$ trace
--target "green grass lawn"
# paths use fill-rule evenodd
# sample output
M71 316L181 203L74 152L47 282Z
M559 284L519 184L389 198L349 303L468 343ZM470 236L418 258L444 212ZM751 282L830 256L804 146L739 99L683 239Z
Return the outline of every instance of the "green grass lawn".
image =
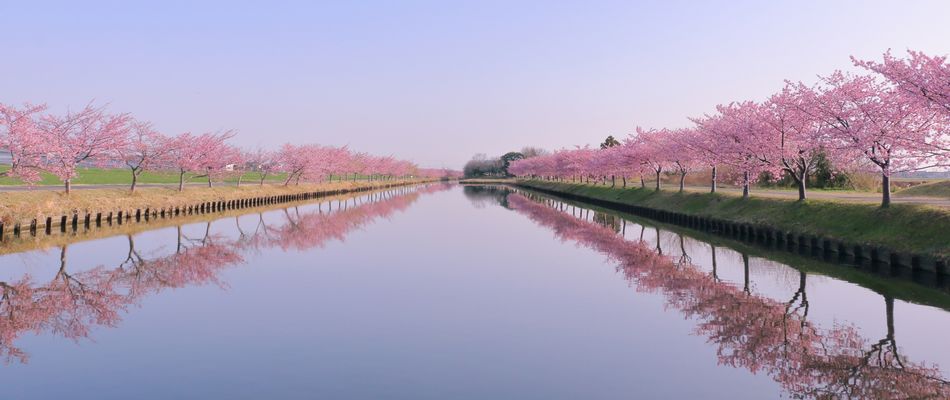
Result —
M830 237L854 243L863 243L883 246L899 251L938 255L944 257L950 256L950 211L926 206L903 204L894 204L885 209L875 205L838 202L827 200L808 200L803 202L771 198L749 198L707 193L682 193L639 188L631 189L541 181L525 181L523 185L562 192L592 198L639 205L652 208L718 218L744 223L760 224L787 231Z
M899 191L896 195L903 196L924 196L933 197L950 198L950 180L944 180L935 182L918 185Z
M131 185L131 174L129 170L121 169L81 168L77 170L78 176L72 183L78 185L93 185L116 184ZM139 183L146 184L177 184L179 180L178 174L172 173L145 171L139 176ZM58 186L63 184L57 177L47 173L42 173L42 180L36 185L49 185ZM0 185L11 186L23 185L23 182L18 179L0 175ZM243 175L243 182L259 182L260 174L256 172L248 172ZM267 176L266 182L281 182L285 177L284 173ZM204 182L206 178L192 178L187 182ZM238 177L227 177L224 182L236 182ZM9 166L0 166L0 173L7 171ZM186 179L194 176L189 174Z
M78 168L77 173L78 177L72 181L74 185L104 185L108 184L123 185L131 185L131 172L126 169ZM139 184L176 184L180 181L177 173L145 171L139 177ZM56 186L63 185L63 182L53 175L48 173L41 173L42 180L35 184L39 186ZM20 179L0 175L0 186L19 186L24 184ZM242 183L252 183L260 181L260 172L246 172L242 178ZM286 176L283 172L266 176L265 182L272 183L282 183ZM187 174L185 182L200 183L206 182L206 178L200 177L195 177L195 174ZM233 183L237 181L236 175L225 178L224 182ZM0 165L0 174L9 170L9 166ZM331 180L336 181L342 178L338 175L334 175ZM347 175L343 180L352 180L354 175ZM359 175L359 180L365 180L369 176Z

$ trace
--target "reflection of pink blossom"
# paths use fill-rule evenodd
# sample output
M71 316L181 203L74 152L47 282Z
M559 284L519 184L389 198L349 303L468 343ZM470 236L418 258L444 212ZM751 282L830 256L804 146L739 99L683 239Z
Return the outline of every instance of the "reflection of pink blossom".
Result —
M617 263L618 268L638 291L664 294L670 309L677 310L697 322L696 333L706 337L716 348L720 364L766 373L780 383L785 390L796 397L819 398L950 398L950 387L937 367L908 361L898 355L892 332L882 341L870 344L852 326L835 326L829 329L817 327L783 303L747 292L740 288L719 281L712 275L659 254L643 243L627 241L613 230L574 217L532 201L518 194L508 196L508 205L543 226L552 229L561 240L573 241L604 254Z
M120 313L146 297L173 288L212 284L226 286L219 276L224 269L245 262L242 253L261 248L297 249L302 250L321 246L330 240L344 240L347 233L365 226L375 219L387 217L410 206L421 194L447 189L446 185L429 185L412 190L376 193L376 200L354 204L330 212L318 210L302 214L287 209L286 220L274 227L261 223L255 232L247 232L238 225L241 237L233 242L211 233L209 222L202 237L190 238L179 232L174 254L150 259L136 250L134 237L128 236L128 258L113 270L102 266L73 274L68 266L67 245L61 249L59 270L53 279L47 283L35 282L28 274L15 282L0 282L0 356L7 361L27 362L27 354L13 344L25 332L48 333L76 340L87 337L94 326L114 326L121 320Z

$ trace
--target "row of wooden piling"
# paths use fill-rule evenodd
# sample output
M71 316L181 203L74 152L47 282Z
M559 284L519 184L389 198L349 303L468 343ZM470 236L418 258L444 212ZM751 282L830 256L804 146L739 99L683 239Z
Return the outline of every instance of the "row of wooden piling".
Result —
M652 219L664 223L681 226L764 246L785 250L848 263L882 265L898 268L908 268L914 271L926 271L944 275L950 274L947 260L924 254L914 254L899 252L880 246L852 243L837 239L776 229L770 226L736 222L728 220L657 209L607 200L598 199L546 189L526 186L528 189Z
M52 235L55 227L57 233L77 232L81 229L88 230L94 227L108 225L147 221L153 218L169 218L186 215L198 215L298 201L304 201L323 197L416 184L415 182L384 185L298 193L204 202L186 206L172 206L156 208L149 207L126 211L117 211L64 215L57 218L48 217L44 220L32 219L28 224L14 223L12 227L5 226L4 222L0 220L0 242L10 237L17 238L28 235L34 237L42 235Z

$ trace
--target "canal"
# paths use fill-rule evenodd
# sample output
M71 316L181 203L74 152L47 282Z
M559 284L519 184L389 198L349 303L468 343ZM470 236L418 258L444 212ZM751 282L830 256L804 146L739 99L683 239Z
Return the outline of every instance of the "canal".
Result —
M564 399L675 398L734 399L803 398L948 398L950 373L950 296L942 285L924 285L863 269L757 247L549 196L507 187L428 184L239 211L103 228L59 236L17 239L0 244L0 383L4 399L63 398L117 399L218 398Z

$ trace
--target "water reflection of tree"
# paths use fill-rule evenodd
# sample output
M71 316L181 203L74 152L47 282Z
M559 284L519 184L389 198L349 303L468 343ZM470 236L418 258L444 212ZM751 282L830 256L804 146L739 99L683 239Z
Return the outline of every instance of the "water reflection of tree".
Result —
M806 275L800 272L797 290L786 303L752 293L748 270L748 257L743 258L745 277L742 288L719 281L715 271L710 275L697 268L681 266L675 259L662 255L641 241L628 241L610 229L582 221L517 195L508 197L510 206L543 226L550 228L563 240L572 240L605 254L618 263L618 268L638 291L662 293L672 308L697 321L696 333L705 337L715 346L720 364L766 373L780 383L791 396L803 398L950 398L950 386L936 366L913 362L900 355L894 333L893 298L884 298L888 329L884 339L872 343L861 337L857 329L849 325L821 328L807 320L809 305L806 292Z
M400 196L373 195L373 200L356 207L337 203L333 213L324 213L321 209L305 212L295 209L286 213L283 221L268 225L261 214L254 230L247 230L235 219L238 237L232 240L212 233L210 221L206 223L198 236L188 236L179 225L172 254L160 256L145 254L136 248L135 235L127 235L126 258L113 268L103 266L82 270L69 265L69 245L61 245L57 273L49 282L35 282L29 274L10 282L0 281L0 356L7 361L27 362L28 354L13 344L25 332L48 333L76 340L87 337L93 326L113 326L120 321L120 313L147 296L169 289L213 283L223 286L219 276L223 269L243 263L243 252L273 247L304 249L320 245L330 239L343 240L347 231L358 228L377 218L384 218L408 207L422 193L445 189L446 185L432 185L411 190L390 191Z
M622 226L621 221L622 219L613 214L606 213L602 212L595 212L594 214L593 221L598 224L604 227L612 230L616 233L621 233Z
M476 208L484 208L495 204L499 204L503 207L508 208L507 203L507 197L511 190L502 186L480 185L475 186L463 186L463 194L471 203Z

